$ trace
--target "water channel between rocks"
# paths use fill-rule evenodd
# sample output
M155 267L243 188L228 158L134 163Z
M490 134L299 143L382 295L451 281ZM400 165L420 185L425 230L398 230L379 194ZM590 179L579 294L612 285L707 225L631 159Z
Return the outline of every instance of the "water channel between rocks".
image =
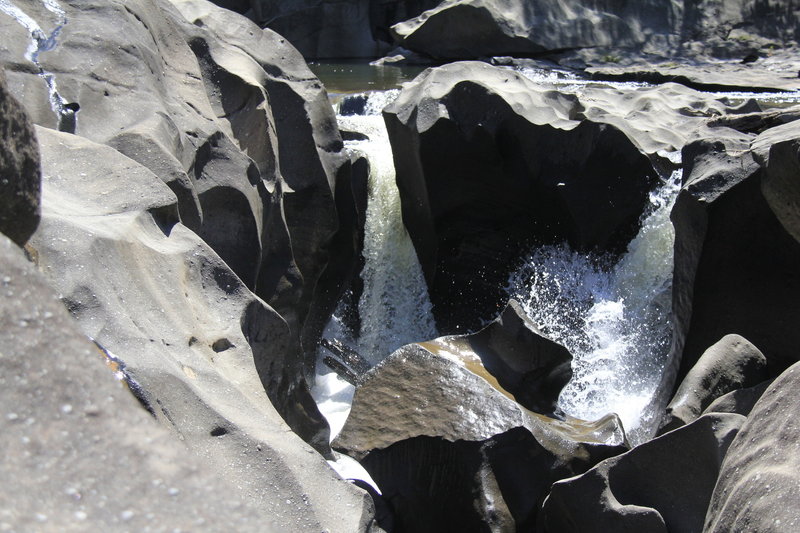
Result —
M521 303L527 314L546 336L564 345L573 354L573 378L559 396L559 407L568 415L592 421L612 412L618 414L632 444L638 444L652 437L658 423L656 395L671 344L671 292L674 234L669 215L680 187L681 173L677 170L650 194L650 205L641 218L641 229L619 261L613 264L602 257L592 257L575 253L566 244L533 249L522 267L509 278L507 294ZM374 365L404 344L429 340L437 335L422 271L410 240L402 224L391 149L380 111L400 93L396 87L403 80L402 75L387 82L382 78L366 85L383 89L359 94L357 106L348 105L348 115L337 113L340 129L363 133L369 140L346 141L346 148L366 157L370 164L369 195L364 244L363 293L357 305L362 322L360 333L347 330L337 312L323 335L354 348ZM314 396L330 423L332 439L339 432L347 416L355 389L320 362ZM520 72L535 82L554 84L563 92L580 93L587 82L556 72L528 69ZM342 89L330 88L335 107L341 106L353 84L348 84ZM619 90L634 90L644 84L609 83ZM680 153L663 154L679 164ZM748 96L730 93L731 100ZM352 107L359 107L359 114L352 114Z

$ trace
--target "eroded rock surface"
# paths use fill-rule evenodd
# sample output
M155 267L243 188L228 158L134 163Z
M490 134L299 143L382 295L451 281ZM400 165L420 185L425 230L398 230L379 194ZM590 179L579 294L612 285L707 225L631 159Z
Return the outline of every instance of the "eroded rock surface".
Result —
M797 360L798 308L795 304L800 292L800 244L776 215L781 210L780 203L775 210L766 198L770 148L782 142L790 142L798 133L798 121L793 121L761 131L758 135L719 128L712 137L688 145L683 151L685 184L676 202L672 217L676 233L673 302L675 326L674 351L680 364L678 379L682 379L707 347L726 334L735 333L747 338L766 355L769 375L774 376ZM794 202L790 188L781 202ZM772 173L781 173L776 159ZM787 172L793 163L783 159Z
M739 335L727 335L706 350L681 383L675 395L666 409L666 416L662 423L661 431L668 431L690 422L698 417L718 398L735 390L752 387L767 379L766 358L755 346Z
M798 407L797 389L800 366L795 364L777 378L767 389L755 405L739 433L732 443L721 467L719 477L710 502L703 531L720 532L744 530L775 532L792 530L800 526L800 517L796 504L796 495L800 485L798 474L800 470L800 455L797 450L800 437L795 419Z
M274 516L260 504L243 496L233 484L223 479L143 410L124 384L115 378L104 353L82 333L44 278L10 240L0 234L0 406L0 442L5 457L0 466L3 478L14 481L1 486L3 505L0 515L0 527L14 531L206 530L280 531Z
M349 417L333 446L359 459L378 483L401 531L431 531L451 523L465 527L467 531L508 530L533 524L539 504L554 481L583 472L602 459L623 452L627 447L619 418L612 414L596 422L552 418L524 409L482 364L479 357L464 343L471 338L446 337L429 342L404 346L365 374L357 388Z
M744 416L726 413L704 415L690 424L639 446L622 455L604 460L585 474L555 483L540 513L540 530L556 532L681 532L686 533L702 531L703 523L722 462L745 420Z

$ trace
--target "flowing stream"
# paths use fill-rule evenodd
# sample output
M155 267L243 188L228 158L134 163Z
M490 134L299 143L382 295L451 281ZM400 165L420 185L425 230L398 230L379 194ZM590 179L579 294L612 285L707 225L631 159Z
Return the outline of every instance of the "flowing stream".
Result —
M359 114L338 115L339 127L344 130L360 132L366 139L345 142L346 149L357 155L367 157L370 169L363 253L364 265L360 275L363 282L363 291L357 304L361 327L359 332L348 331L341 318L343 311L336 312L323 335L327 338L335 339L354 349L372 365L378 363L398 348L408 343L432 339L438 336L425 281L415 250L402 221L399 193L395 181L395 172L391 147L381 112L400 92L395 89L350 97L354 101L364 104ZM338 434L349 412L354 388L320 363L317 370L316 384L312 393L331 426L331 438Z
M596 420L610 412L618 414L632 444L639 444L652 437L658 423L658 388L670 347L671 335L671 292L674 232L669 215L680 187L681 171L677 171L650 195L650 207L643 217L640 230L621 259L614 266L606 257L577 254L565 244L541 247L533 251L520 269L511 276L508 289L510 295L521 303L527 314L546 336L564 345L573 356L573 377L559 396L559 405L568 415L587 420Z

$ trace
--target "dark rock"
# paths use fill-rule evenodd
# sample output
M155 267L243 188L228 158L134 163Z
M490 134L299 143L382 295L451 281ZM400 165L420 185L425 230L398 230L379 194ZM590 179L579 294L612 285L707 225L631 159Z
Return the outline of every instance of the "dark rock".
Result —
M570 418L559 420L529 411L514 401L512 396L482 364L478 356L462 343L471 337L445 337L429 342L404 346L365 374L356 390L351 413L333 446L360 460L381 489L397 521L397 531L434 531L452 521L460 531L510 530L532 526L541 501L554 481L583 472L602 459L626 450L624 433L617 417L610 415L596 422L586 422Z
M38 146L32 125L21 106L8 90L2 68L0 68L0 148L0 206L0 231L21 247L35 230L39 220L40 176Z
M723 460L745 419L742 415L722 413L705 415L685 426L641 445L622 455L605 460L584 474L574 478L555 483L542 508L540 515L540 530L551 532L655 532L688 533L701 531L706 513Z
M797 360L800 330L794 326L800 319L800 308L795 304L800 295L800 243L787 232L763 194L766 160L770 146L796 137L797 121L765 130L757 137L719 128L715 138L690 144L683 151L685 184L676 202L672 217L676 232L673 295L674 330L673 351L679 381L685 376L706 348L724 335L734 333L741 335L760 348L766 357L769 375L774 376Z
M472 59L481 57L508 55L524 57L549 51L602 46L639 47L645 44L653 33L665 34L670 32L672 6L668 3L650 2L627 4L621 9L597 3L572 1L562 2L507 0L496 1L480 0L468 0L457 2L445 2L416 18L394 25L392 29L398 40L404 47L442 59Z
M436 5L439 0L382 0L378 2L365 0L213 0L217 5L245 14L263 27L267 27L281 34L307 58L321 59L342 58L374 58L383 55L391 48L392 38L389 29L392 24L415 16Z
M17 531L58 530L68 527L93 531L130 530L192 530L281 531L281 521L235 489L235 484L220 478L204 459L197 457L142 409L124 385L116 379L107 358L81 331L47 283L12 242L0 234L0 293L0 344L4 347L0 363L0 403L4 407L0 423L0 441L4 456L0 471L4 479L15 480L0 487L4 508L0 522L5 529Z
M704 410L703 414L710 413L733 413L748 416L756 403L771 384L773 380L767 380L752 387L734 390L716 399Z
M559 55L566 51L586 51L598 59L603 54L617 61L626 55L645 53L663 57L696 57L708 56L739 60L754 50L770 53L774 48L794 45L798 37L798 18L790 0L770 2L731 2L716 0L697 2L600 2L584 0L562 0L558 2L511 0L463 0L445 2L413 19L394 25L392 29L400 45L415 51L444 59L474 59L496 55L528 56Z
M568 241L578 250L622 251L637 230L638 220L657 176L647 157L607 118L584 118L584 108L574 95L562 94L533 83L514 72L480 63L457 63L427 71L405 88L397 100L383 111L393 148L398 187L402 198L403 216L427 279L437 324L443 333L475 329L482 319L493 317L505 305L502 288L519 259L533 244Z
M720 474L710 502L703 531L714 533L745 530L774 532L795 530L800 524L800 517L796 503L800 457L797 451L800 434L796 420L796 414L800 408L797 392L800 381L800 365L795 364L775 380L766 390L756 404L730 447L720 470Z
M372 505L367 495L337 478L320 455L288 429L287 423L303 428L293 414L299 405L310 414L315 405L303 403L308 393L302 381L294 391L284 388L293 365L289 326L276 312L250 292L226 264L197 235L177 221L176 198L165 184L146 168L109 147L75 136L40 128L36 131L42 148L43 190L42 221L27 247L85 333L90 336L123 365L126 377L135 384L138 396L154 415L175 433L220 476L240 488L238 498L257 501L284 530L328 528L340 531L363 530L371 521ZM353 513L334 511L343 501L352 506ZM313 442L317 434L301 435Z
M766 358L755 346L739 335L727 335L705 351L680 384L675 395L666 409L666 414L661 426L660 432L666 432L686 424L698 418L712 402L721 396L735 390L754 386L767 378Z
M507 307L495 321L477 333L462 338L478 356L488 372L495 377L500 385L514 396L515 400L526 408L539 413L551 413L555 412L559 394L572 376L571 362L572 357L566 348L543 336L535 325L529 319L516 301L511 300ZM452 337L451 343L457 339Z
M800 107L796 106L788 109L769 110L765 111L748 109L747 112L739 114L726 114L710 120L708 123L709 127L715 128L720 127L728 127L744 133L753 133L758 134L763 132L768 129L800 119ZM754 100L749 100L747 105L756 104L752 107L758 107Z

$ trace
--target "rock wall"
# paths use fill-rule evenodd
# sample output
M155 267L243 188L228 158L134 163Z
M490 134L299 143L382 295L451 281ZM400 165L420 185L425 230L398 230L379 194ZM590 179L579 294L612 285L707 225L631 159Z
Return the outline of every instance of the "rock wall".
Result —
M272 29L282 35L308 59L378 58L393 48L390 28L393 24L414 17L438 4L439 0L282 0L278 1L256 0L214 0L217 5L245 14L261 26Z
M42 166L42 220L25 249L59 295L85 335L94 340L119 373L144 406L192 450L187 468L202 462L205 476L221 476L219 491L259 508L231 521L237 525L263 513L281 530L359 531L372 529L373 504L368 494L339 479L318 452L330 456L327 426L308 392L304 374L309 370L302 343L304 338L315 348L314 327L306 327L311 309L319 322L337 301L338 269L326 274L329 264L355 262L356 249L334 250L340 220L335 194L347 196L347 187L337 191L337 179L347 184L349 166L325 91L305 65L300 54L278 36L210 3L190 1L13 3L29 20L0 13L3 41L0 56L10 87L38 128ZM22 244L37 222L38 165L20 161L8 167L25 178L10 182L25 185L26 202L8 231ZM3 144L22 145L32 162L37 151L31 129L8 129L24 115L12 106L3 128L14 135ZM142 454L147 447L131 434L131 453ZM184 454L158 444L153 454ZM219 509L228 509L227 499L221 497Z

